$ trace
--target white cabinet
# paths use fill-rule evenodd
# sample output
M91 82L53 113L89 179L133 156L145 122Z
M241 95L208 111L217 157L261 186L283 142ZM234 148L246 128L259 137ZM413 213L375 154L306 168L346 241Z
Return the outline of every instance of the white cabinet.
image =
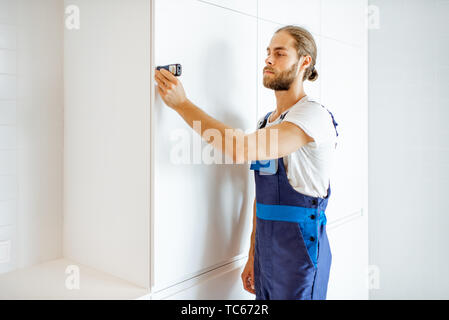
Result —
M295 24L306 28L315 36L320 34L321 9L320 11L321 0L279 0L275 1L271 0L258 0L258 18L262 20L266 20L280 25Z
M184 121L175 111L165 105L157 94L153 107L154 117L152 132L154 136L154 178L154 212L153 236L154 242L154 285L157 290L225 264L247 253L248 249L254 194L253 177L247 164L233 165L225 164L225 159L219 152L221 163L205 164L202 158L207 145ZM209 114L233 128L254 129L256 124L257 98L256 94L257 66L255 59L257 47L257 23L256 18L198 1L164 1L155 1L154 55L156 66L179 62L184 69L180 79L190 100ZM183 144L188 151L187 164L176 164L173 153L179 144ZM180 139L184 134L187 139Z

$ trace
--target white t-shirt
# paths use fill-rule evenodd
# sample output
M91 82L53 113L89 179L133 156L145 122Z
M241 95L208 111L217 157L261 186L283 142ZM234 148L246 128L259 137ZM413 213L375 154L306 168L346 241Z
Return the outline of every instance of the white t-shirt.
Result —
M294 105L285 111L276 119L272 123L268 120L265 126L266 127L279 123L282 121L288 121L295 124L315 140L303 146L296 151L283 158L288 179L293 188L299 192L311 196L324 198L327 194L336 140L337 138L331 115L323 106L316 102L306 95ZM281 121L281 116L287 112L286 116ZM263 116L259 121L263 120Z

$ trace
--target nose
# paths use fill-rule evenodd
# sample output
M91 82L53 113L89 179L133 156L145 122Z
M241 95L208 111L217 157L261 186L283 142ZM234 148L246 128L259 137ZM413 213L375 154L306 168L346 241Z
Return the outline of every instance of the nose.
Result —
M272 65L271 56L272 55L268 55L266 59L265 60L266 65L270 65L271 66Z

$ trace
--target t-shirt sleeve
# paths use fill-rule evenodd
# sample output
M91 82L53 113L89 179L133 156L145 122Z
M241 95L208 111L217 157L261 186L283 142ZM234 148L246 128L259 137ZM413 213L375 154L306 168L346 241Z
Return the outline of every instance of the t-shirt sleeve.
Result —
M296 105L287 113L283 121L287 121L295 124L303 130L308 135L313 138L317 146L325 142L334 141L336 135L332 120L332 118L329 113L324 107L317 103L309 102L310 103Z

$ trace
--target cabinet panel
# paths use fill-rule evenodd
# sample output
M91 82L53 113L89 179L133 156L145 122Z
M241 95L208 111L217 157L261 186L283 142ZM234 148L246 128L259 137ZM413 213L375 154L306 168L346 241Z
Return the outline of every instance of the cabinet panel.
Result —
M341 0L337 1L333 0L322 0L322 8L321 31L323 36L331 38L360 47L364 45L366 40L367 26L366 28L367 6L367 0Z
M211 277L185 290L179 292L171 296L167 297L167 299L174 300L255 300L255 295L244 290L241 278L241 274L244 268L244 263L243 266L234 269L215 277Z
M209 153L206 142L201 140L200 136L190 128L178 114L165 105L156 91L153 113L154 155L154 285L159 288L182 281L206 270L224 263L248 250L254 192L253 178L247 164L234 165L228 164L206 164L202 159L203 152ZM256 30L257 19L197 1L155 1L155 64L160 65L182 63L183 72L180 78L189 99L207 113L233 128L254 129L256 122ZM184 155L188 163L178 164L178 150L186 147ZM184 37L178 36L181 29ZM192 22L191 15L196 17Z
M278 0L274 1L270 0L259 0L258 7L258 17L260 18L269 20L279 24L293 24L305 27L311 32L315 34L320 34L320 0Z
M247 0L243 1L239 0L202 0L200 1L218 5L227 8L255 16L257 15L257 0Z

